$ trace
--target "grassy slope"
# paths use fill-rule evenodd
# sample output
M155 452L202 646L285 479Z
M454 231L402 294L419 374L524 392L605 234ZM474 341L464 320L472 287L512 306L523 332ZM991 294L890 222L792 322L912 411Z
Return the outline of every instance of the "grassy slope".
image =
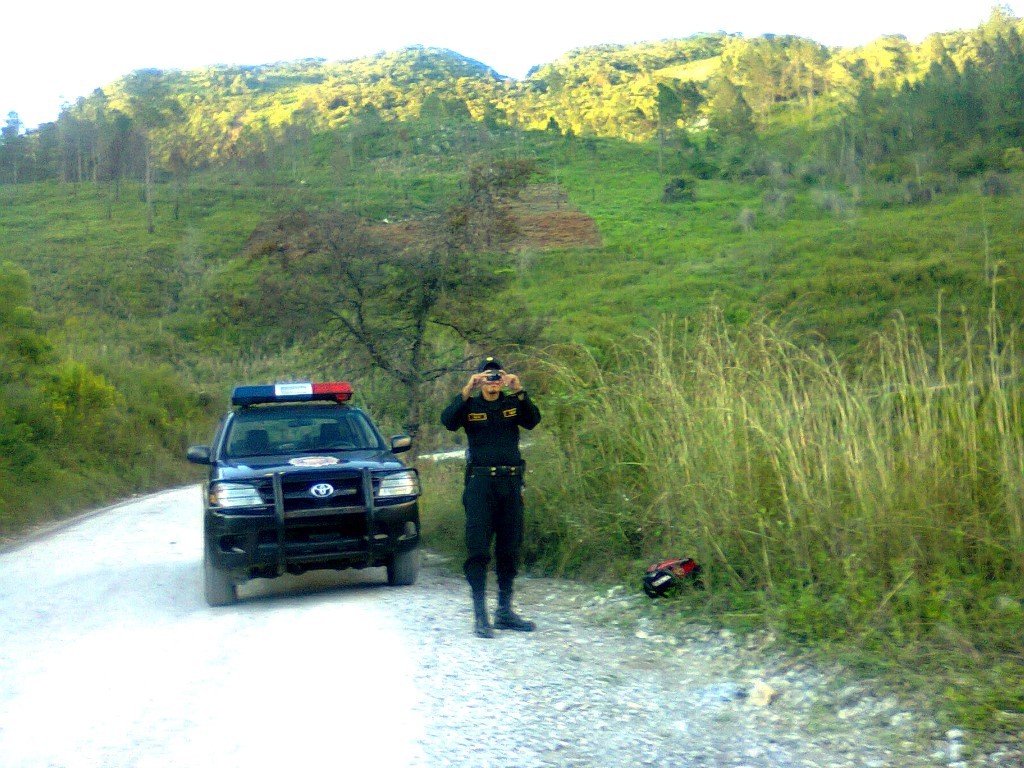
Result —
M982 313L990 300L985 266L999 265L999 301L1008 316L1020 316L1024 300L1019 289L1024 260L1018 232L1024 230L1024 210L1018 197L980 197L966 181L959 193L939 197L927 205L882 207L843 190L832 194L844 205L838 213L820 207L823 190L791 185L792 202L780 217L768 210L759 184L698 180L694 202L663 204L661 194L669 175L658 173L655 148L602 141L594 152L541 137L525 144L566 188L574 204L596 219L605 244L601 250L548 252L531 258L520 285L536 312L552 318L551 341L618 339L624 330L653 325L664 315L688 316L711 301L720 305L729 317L740 320L760 311L785 314L845 352L899 311L926 329L940 299L952 311L962 305ZM95 316L97 308L116 320L147 324L180 310L194 315L200 284L235 255L262 215L285 204L319 200L351 205L373 217L412 215L452 188L450 182L430 178L431 159L420 157L374 163L339 174L331 166L329 143L321 167L305 169L303 187L292 182L257 187L211 176L194 179L177 220L173 218L173 189L159 188L155 235L145 233L145 212L135 187L125 186L116 202L110 189L45 185L1 188L0 224L6 233L0 256L25 266L34 277L34 291L44 311ZM757 216L753 231L742 231L736 221L745 208ZM435 158L433 168L450 180L451 162Z
M259 197L252 193L241 195L229 188L193 189L190 223L173 219L170 191L162 188L155 234L146 234L145 210L136 185L124 185L117 200L111 190L85 185L38 184L0 187L0 262L12 262L29 271L33 299L40 312L41 329L53 342L57 363L29 370L21 387L33 387L38 399L19 417L34 433L37 460L29 466L4 466L4 502L0 507L0 532L8 534L58 515L75 513L86 507L196 477L182 457L197 422L206 425L212 416L209 399L199 393L205 383L190 375L199 349L176 333L175 311L196 299L195 291L203 272L227 249L237 248L258 216ZM71 408L85 396L68 377L70 371L80 372L87 387L110 387L111 400L74 424L61 414L58 393L67 390Z
M844 352L864 340L898 312L907 316L928 336L939 301L950 311L965 306L976 316L988 306L990 297L986 269L998 264L1000 306L1008 317L1020 316L1024 306L1021 284L1024 250L1018 234L1024 229L1024 212L1019 197L981 197L967 181L959 193L941 197L926 205L881 207L845 194L846 208L836 214L815 203L824 194L817 189L794 188L794 201L780 218L765 208L756 185L713 181L698 182L694 202L665 204L659 200L666 178L656 172L654 151L630 146L611 162L585 158L560 168L558 177L567 187L574 203L596 219L606 245L600 252L554 254L537 260L528 280L529 294L538 310L556 319L552 336L583 340L619 337L624 328L653 324L664 314L687 316L710 301L721 306L728 316L739 320L759 311L782 314ZM754 231L743 232L736 223L743 209L754 211L757 221Z

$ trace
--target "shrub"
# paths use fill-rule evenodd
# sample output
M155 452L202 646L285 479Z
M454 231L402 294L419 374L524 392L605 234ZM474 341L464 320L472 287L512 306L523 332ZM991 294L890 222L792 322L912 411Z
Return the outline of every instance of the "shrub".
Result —
M949 159L948 166L950 170L962 178L979 175L989 170L995 170L1001 167L1003 159L1002 154L995 146L971 146L955 154Z
M903 191L903 198L905 203L910 204L926 203L932 200L933 193L930 187L919 184L915 181L909 181L904 184Z
M981 193L986 196L993 197L1005 197L1013 193L1013 187L1009 178L1006 174L993 172L985 175L981 181L979 187Z
M829 168L823 164L807 162L801 165L796 169L795 176L804 184L810 186L829 178L830 172Z
M688 164L689 171L698 179L707 180L713 179L721 175L721 170L714 162L703 156L695 156Z
M838 215L845 215L852 212L853 205L852 202L837 191L828 189L816 189L812 194L812 199L815 205L821 210Z
M762 196L762 206L766 212L775 217L781 218L795 201L795 195L787 191L775 189L765 190Z
M890 183L898 183L902 181L910 171L906 164L894 162L886 162L873 165L869 170L870 178L877 182Z
M1002 161L1002 166L1005 171L1020 171L1024 170L1024 148L1016 147L1006 148L1003 154Z
M689 202L695 200L695 194L692 185L682 178L676 178L671 180L664 186L661 200L664 203Z
M736 226L739 231L746 233L752 232L755 229L757 217L755 212L748 208L744 208L740 212L736 220Z

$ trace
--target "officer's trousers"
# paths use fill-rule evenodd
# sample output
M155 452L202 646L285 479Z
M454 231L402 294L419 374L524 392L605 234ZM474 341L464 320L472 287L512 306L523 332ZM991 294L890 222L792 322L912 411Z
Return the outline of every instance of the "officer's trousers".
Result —
M464 573L473 592L479 594L485 590L492 538L495 546L495 562L498 588L500 592L511 592L516 575L523 535L522 477L518 475L492 476L477 474L467 477L463 498L466 516L465 538L468 556L464 564Z

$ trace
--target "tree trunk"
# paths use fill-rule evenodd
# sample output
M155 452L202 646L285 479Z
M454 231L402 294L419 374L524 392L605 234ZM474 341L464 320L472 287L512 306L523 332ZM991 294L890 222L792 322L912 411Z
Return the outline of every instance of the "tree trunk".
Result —
M404 382L406 393L407 413L404 427L406 431L413 439L413 447L410 454L413 459L418 455L418 451L416 439L420 430L421 408L420 383L413 381Z
M152 188L152 157L151 150L148 138L146 139L145 160L145 183L144 187L145 195L145 202L147 214L147 232L152 235L155 231L154 218L154 210Z

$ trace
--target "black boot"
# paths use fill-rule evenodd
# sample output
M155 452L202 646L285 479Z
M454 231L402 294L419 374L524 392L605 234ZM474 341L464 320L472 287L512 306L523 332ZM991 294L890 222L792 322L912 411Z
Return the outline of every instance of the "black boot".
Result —
M519 616L513 611L511 606L512 600L512 591L499 591L498 602L498 607L495 614L494 628L500 629L529 632L536 630L536 624L532 621L526 620Z
M485 594L483 593L473 592L473 603L475 618L474 629L476 636L483 638L495 638L494 631L488 616L486 607Z

